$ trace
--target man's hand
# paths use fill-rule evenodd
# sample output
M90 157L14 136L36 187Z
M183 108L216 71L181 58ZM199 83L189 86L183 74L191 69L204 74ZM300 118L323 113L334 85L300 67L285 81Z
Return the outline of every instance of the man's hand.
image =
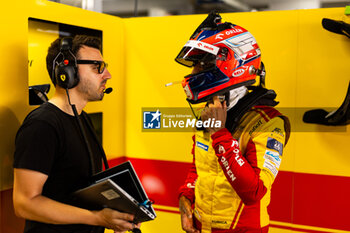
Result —
M214 96L216 97L213 97L213 103L211 103L206 107L204 109L201 114L201 118L204 122L206 120L215 118L216 121L221 121L221 127L217 127L216 129L215 124L213 127L209 127L208 129L210 133L211 134L212 134L222 129L223 128L225 128L226 119L227 115L227 109L226 102L225 100L222 104L220 101L218 96Z
M191 204L189 200L186 197L182 196L181 195L179 202L179 207L181 216L181 220L182 228L186 233L199 233L199 229L198 231L193 225L193 221Z
M98 225L106 227L106 228L114 230L116 232L124 232L130 230L132 230L135 226L140 228L140 224L134 225L136 224L130 223L133 221L134 217L133 215L125 213L118 212L118 211L107 208L95 212L99 218L99 220L100 220Z
M141 226L141 223L137 223L139 224L134 225L132 232L142 232L139 230ZM114 233L125 233L126 231L114 231ZM137 230L139 231L135 231L135 228L139 229ZM129 232L130 232L132 231L127 231Z

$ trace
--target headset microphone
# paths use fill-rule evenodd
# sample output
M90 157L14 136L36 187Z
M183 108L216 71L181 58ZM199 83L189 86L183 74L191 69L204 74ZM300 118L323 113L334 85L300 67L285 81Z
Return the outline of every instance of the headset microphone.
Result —
M108 94L112 92L113 90L114 89L110 87L104 90L105 95L106 94Z

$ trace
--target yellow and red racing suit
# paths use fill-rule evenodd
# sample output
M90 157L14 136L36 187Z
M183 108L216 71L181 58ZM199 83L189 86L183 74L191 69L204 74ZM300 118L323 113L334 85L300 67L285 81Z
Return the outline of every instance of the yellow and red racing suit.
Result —
M232 134L225 128L211 135L206 131L197 131L193 137L194 144L192 148L193 162L184 185L180 187L180 194L188 198L194 205L194 215L197 222L196 226L204 233L213 232L268 232L269 216L267 210L270 200L271 186L278 172L281 162L284 148L289 136L289 120L272 107L262 106L256 106L244 114L237 128Z

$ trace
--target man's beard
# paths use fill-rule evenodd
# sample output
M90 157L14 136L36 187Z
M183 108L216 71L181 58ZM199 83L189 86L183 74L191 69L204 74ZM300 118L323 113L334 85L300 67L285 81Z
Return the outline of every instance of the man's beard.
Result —
M104 96L104 92L99 90L101 89L100 88L107 82L105 81L101 83L99 88L95 90L95 88L92 84L91 82L81 82L81 85L79 85L79 92L83 93L88 101L95 101L102 100Z

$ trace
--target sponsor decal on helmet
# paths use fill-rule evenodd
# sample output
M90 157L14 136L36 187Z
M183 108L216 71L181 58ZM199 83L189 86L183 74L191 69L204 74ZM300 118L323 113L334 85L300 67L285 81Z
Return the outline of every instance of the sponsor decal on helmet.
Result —
M235 28L233 29L227 30L223 33L220 33L215 36L215 40L223 40L225 36L227 39L227 36L234 35L232 36L245 32L241 29L239 28Z
M199 49L212 54L217 55L219 50L219 47L215 46L205 42L194 40L188 40L184 47L191 47Z
M220 39L222 40L223 39L222 35L223 36L225 35L222 33L220 33L215 36L215 40Z
M197 47L202 49L203 47L205 49L213 52L215 49L215 47L211 46L208 44L204 44L199 42L197 45L199 46Z
M236 53L241 56L242 55L252 50L255 50L253 44L256 44L256 42L253 36L248 32L232 37L227 40L225 40L229 43L227 45L231 47L234 51Z
M230 35L240 33L244 32L243 31L243 30L239 28L235 28L231 29L225 32L226 35Z
M236 70L232 73L233 78L234 77L238 77L244 74L245 70L246 69L241 68Z

